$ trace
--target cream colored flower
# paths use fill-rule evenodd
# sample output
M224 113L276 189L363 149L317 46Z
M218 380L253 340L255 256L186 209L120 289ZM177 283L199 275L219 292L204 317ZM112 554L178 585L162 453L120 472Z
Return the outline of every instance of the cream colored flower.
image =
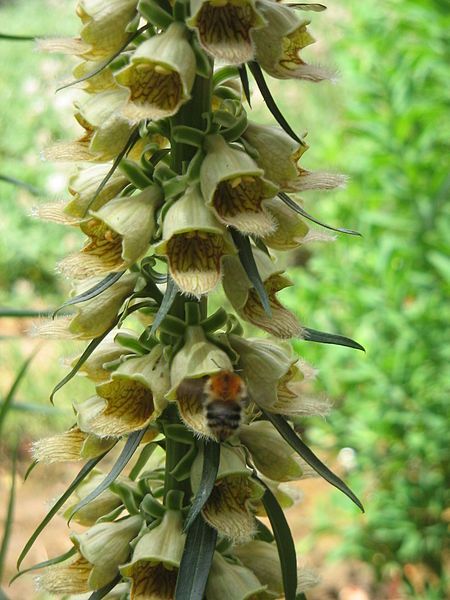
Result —
M217 479L212 492L202 511L204 519L222 535L236 543L242 543L251 539L255 532L254 508L264 493L264 488L252 478L252 473L246 466L242 451L237 448L232 448L222 445ZM201 452L194 461L191 472L191 483L194 492L199 488L203 460Z
M310 21L300 21L297 17L294 10L282 4L268 0L260 0L258 6L267 23L265 27L252 32L252 38L255 45L255 56L257 61L266 72L273 77L281 79L297 78L316 82L333 77L333 73L326 69L305 63L300 56L300 51L315 41L306 28Z
M221 276L221 263L224 255L235 253L234 246L226 229L215 218L210 209L206 208L200 189L196 186L188 188L184 195L170 207L165 215L163 225L163 240L155 249L155 253L167 256L171 275L181 291L198 297L213 290L220 280Z
M256 29L265 26L265 21L258 9L255 0L191 0L191 18L187 20L187 24L196 31L200 43L206 52L218 60L228 64L239 65L253 59L254 51L250 33Z
M250 281L238 257L228 256L224 258L223 265L224 276L222 282L224 291L232 305L240 317L277 337L286 339L301 336L302 328L295 315L282 305L276 297L276 293L293 284L264 252L254 248L253 252L258 271L267 293L272 314L268 315L263 306L256 290Z
M78 413L78 421L80 429L94 433L101 437L119 437L141 429L157 419L166 406L167 402L164 398L169 388L169 373L168 364L163 354L163 347L159 345L154 347L150 353L141 357L130 358L112 373L110 380L101 383L96 386L97 395L84 401L74 403Z
M156 120L176 114L181 106L190 98L190 93L196 73L196 62L195 55L188 41L187 29L180 23L173 23L164 33L156 35L142 43L134 53L128 66L116 73L116 81L128 90L128 100L121 113L132 122L137 122L145 118Z
M90 459L100 455L110 448L114 445L114 440L101 439L92 434L88 434L75 427L63 433L35 441L32 445L32 453L34 460L41 462L48 463L71 461L76 461Z
M155 218L155 212L161 202L162 196L160 188L156 186L150 186L134 196L119 198L110 201L97 211L91 211L92 218L88 221L81 223L80 227L90 239L81 252L71 255L58 264L62 272L74 278L81 279L125 269L130 266L145 254L148 249L154 231L156 227Z
M103 492L93 500L81 508L72 516L72 512L76 505L86 497L102 483L106 476L106 474L97 469L93 469L89 474L79 485L71 496L70 501L64 508L63 515L65 519L69 519L83 526L90 526L95 525L96 521L120 507L122 502L118 496L108 489Z
M131 581L130 600L171 600L174 596L178 571L185 543L185 536L182 532L182 517L180 512L175 510L166 510L160 524L143 534L140 538L134 549L131 561L120 568L121 574Z
M261 583L253 571L234 562L228 560L218 552L215 551L206 589L206 600L267 600L273 597L267 594L267 586Z

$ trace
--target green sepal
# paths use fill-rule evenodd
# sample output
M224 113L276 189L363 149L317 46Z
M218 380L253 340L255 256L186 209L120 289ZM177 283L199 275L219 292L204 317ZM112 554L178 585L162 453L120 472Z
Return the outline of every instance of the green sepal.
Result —
M146 348L141 345L140 341L136 338L134 334L127 332L120 332L115 335L114 341L121 346L126 349L131 350L135 353L142 355L145 354Z
M169 423L164 425L164 431L165 437L179 443L192 445L195 440L192 432L185 427L184 425L176 423Z
M195 302L186 302L184 307L185 311L185 321L188 326L194 326L200 323L201 316L200 307L199 303Z
M195 154L189 164L188 168L186 172L187 181L191 184L196 183L200 178L200 171L203 160L205 155L203 150L199 149Z
M168 491L165 501L165 505L166 509L171 510L181 511L183 506L184 497L185 495L183 491L179 490L172 489Z
M152 350L159 342L155 336L151 335L150 334L150 328L146 328L143 332L139 338L139 343L147 350Z
M173 21L172 15L163 9L157 1L153 0L140 0L138 4L138 10L141 15L150 23L158 26L164 29L170 26Z
M161 332L171 335L175 337L184 336L185 329L186 327L186 323L177 317L171 315L167 315L161 322L159 326Z
M115 521L123 511L123 507L122 505L112 510L108 513L104 515L97 519L96 524L100 523L111 522Z
M243 111L240 116L235 119L235 123L227 128L222 130L221 134L224 139L229 142L235 141L241 137L245 131L247 127L247 115L245 111Z
M139 507L142 497L136 488L132 488L130 485L125 482L115 480L109 487L111 491L117 495L121 499L123 504L127 510L130 515L135 515L139 514Z
M193 127L185 126L181 125L179 126L175 126L172 130L172 140L178 143L190 145L199 148L203 147L205 132Z
M213 87L214 89L219 86L225 82L235 78L239 76L239 71L237 67L233 66L224 66L224 67L217 69L214 74L213 79Z
M175 0L173 7L173 14L175 20L184 23L186 19L189 15L189 11L186 0Z
M128 159L122 159L119 165L119 169L123 172L132 184L138 189L142 190L152 185L152 181L144 171L135 162Z
M165 508L163 504L156 500L154 496L148 493L141 502L140 507L140 511L145 515L149 515L154 518L159 519L163 517L165 512Z
M170 474L175 480L179 482L187 480L190 476L192 464L197 454L197 450L196 445L192 444L189 450L178 463L170 472Z
M176 177L177 173L170 168L166 163L160 162L155 167L154 175L154 179L163 185L165 181L166 182Z
M207 318L201 321L200 324L206 333L210 333L218 330L223 328L228 322L229 318L227 311L223 308L219 308L218 310Z
M133 481L135 481L156 448L157 444L153 442L148 443L150 444L145 445L140 454L129 475L129 478Z

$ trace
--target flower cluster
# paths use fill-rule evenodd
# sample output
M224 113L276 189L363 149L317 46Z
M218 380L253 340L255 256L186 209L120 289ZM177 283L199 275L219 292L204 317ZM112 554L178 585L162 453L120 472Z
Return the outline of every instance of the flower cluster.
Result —
M313 475L310 456L304 460L292 439L299 439L294 426L302 415L327 413L327 403L309 398L304 385L316 372L293 353L287 339L306 337L304 327L276 294L291 283L271 251L287 251L326 236L310 231L299 199L291 200L286 193L341 186L344 176L309 171L298 165L307 145L281 127L263 126L249 120L244 106L249 94L246 63L259 74L318 82L332 77L327 69L305 63L303 51L314 40L295 10L319 10L321 5L287 5L270 0L78 0L77 10L82 24L80 38L41 40L43 50L68 52L78 58L73 72L80 91L74 114L83 131L81 138L47 149L47 158L79 163L69 183L69 202L44 204L35 210L41 218L80 230L87 237L83 248L59 262L60 271L74 282L70 313L39 324L38 335L91 341L81 356L74 359L67 379L76 374L92 380L92 396L73 400L76 422L69 431L34 443L34 458L40 462L89 460L74 494L62 509L65 516L88 528L82 533L71 533L72 552L54 560L39 578L39 585L50 592L88 598L91 591L102 590L102 597L143 600L292 598L316 583L316 576L303 567L287 581L274 536L259 518L269 516L274 527L274 506L289 507L296 499L286 483ZM210 567L197 581L197 596L183 591L196 559ZM105 454L126 443L109 476L94 467ZM225 305L210 314L206 297L216 289L223 290ZM242 321L271 334L267 338L246 338ZM211 540L207 550L195 546L193 530ZM136 457L131 471L122 471L134 452Z

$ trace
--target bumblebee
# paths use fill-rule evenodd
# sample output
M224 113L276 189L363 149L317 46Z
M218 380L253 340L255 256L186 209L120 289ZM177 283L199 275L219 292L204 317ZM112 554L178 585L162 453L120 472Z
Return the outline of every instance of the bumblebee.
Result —
M243 406L247 398L247 392L245 384L241 377L233 371L223 370L208 377L204 383L203 392L203 401L205 412L206 421L209 428L218 441L222 442L226 440L239 429L242 419L242 412Z

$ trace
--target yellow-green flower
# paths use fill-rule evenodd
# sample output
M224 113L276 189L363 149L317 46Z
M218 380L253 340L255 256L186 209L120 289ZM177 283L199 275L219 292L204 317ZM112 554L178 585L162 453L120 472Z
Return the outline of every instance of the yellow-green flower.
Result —
M213 558L206 589L206 600L267 600L273 597L267 594L267 586L260 582L253 571L234 562L228 560L218 552L215 552Z
M132 352L132 351L115 342L115 337L119 331L116 327L107 335L81 366L78 371L78 375L87 377L92 381L96 382L101 382L109 379L111 375L111 369L104 366L122 359L123 362ZM73 367L81 356L76 356L66 362ZM122 328L120 331L121 334L127 334L134 337L137 336L132 331Z
M265 25L265 21L258 10L256 0L191 0L191 17L187 22L188 26L194 29L202 46L211 56L227 64L238 65L253 59L254 51L250 34L254 30Z
M270 248L281 251L285 251L297 248L303 244L308 242L314 239L313 235L309 235L310 231L308 226L301 217L279 199L276 198L269 201L266 208L270 211L276 222L277 226L274 232L263 238L264 243Z
M181 198L171 206L165 215L163 225L163 240L155 249L155 253L165 255L168 259L170 273L180 289L184 292L198 297L213 290L221 279L221 264L224 254L234 254L235 250L229 235L224 226L219 223L204 202L198 186L188 188Z
M255 532L254 509L264 493L264 488L252 478L252 473L246 466L242 450L221 445L220 463L216 482L209 498L202 511L203 516L208 523L217 530L220 534L236 543L240 543L250 540ZM191 472L191 483L194 492L199 488L203 458L201 452L194 461Z
M230 225L244 233L262 236L270 234L275 228L273 217L267 210L265 206L267 200L274 197L278 191L277 186L264 178L264 171L243 151L230 146L220 135L212 135L207 137L205 144L207 154L201 166L200 177L201 190L206 202L213 210L218 219L226 225Z
M32 444L32 453L34 460L41 462L49 463L71 461L76 461L94 458L109 449L114 444L114 440L101 439L94 435L82 432L79 428L75 427L63 433L36 441Z
M156 120L176 114L181 105L189 99L196 71L196 64L195 55L188 41L188 32L182 23L173 23L164 33L156 35L142 43L137 49L131 58L130 64L115 74L118 83L128 89L128 100L121 113L132 122L137 122L145 118Z
M35 333L40 337L51 338L92 339L104 333L114 322L123 303L134 291L138 278L137 274L125 274L115 283L100 294L89 300L77 305L75 317L62 317L46 321L37 326ZM75 295L85 292L100 282L102 278L92 278L75 287Z
M92 218L88 221L81 223L80 228L90 239L81 252L71 255L59 263L61 271L70 276L79 279L126 269L144 255L147 251L156 226L155 219L155 212L158 207L162 197L160 188L156 186L150 186L134 196L119 198L110 201L97 211L91 211Z
M302 329L295 315L282 305L276 297L277 292L293 284L264 252L254 248L253 253L257 267L268 296L271 312L270 317L265 310L257 292L247 275L238 257L230 256L225 257L223 263L223 270L224 274L222 282L224 291L232 305L240 317L277 337L286 339L301 336Z
M120 568L121 574L131 581L130 600L171 600L174 596L178 570L180 564L185 542L185 536L182 532L182 517L180 512L175 510L166 510L160 524L143 534L140 538L134 549L131 561Z
M143 428L156 419L164 409L167 403L164 397L169 388L169 368L163 353L163 347L159 345L154 347L150 353L141 357L131 358L124 362L117 370L112 373L110 380L97 384L96 389L97 395L84 401L74 403L77 410L79 427L84 431L92 432L102 437L118 437Z
M83 526L91 526L95 524L98 519L107 515L114 510L121 506L122 502L118 496L108 489L103 492L93 500L81 508L72 516L72 512L75 506L97 488L100 483L105 479L106 474L95 468L80 484L73 493L68 504L64 508L63 516L67 519L71 518L75 522Z
M281 79L297 78L316 82L326 79L331 79L334 75L327 69L305 63L300 56L300 51L315 41L307 29L308 21L300 21L297 17L294 10L282 4L268 0L260 0L258 6L268 25L252 32L252 38L255 45L255 56L257 61L265 71L273 77Z

